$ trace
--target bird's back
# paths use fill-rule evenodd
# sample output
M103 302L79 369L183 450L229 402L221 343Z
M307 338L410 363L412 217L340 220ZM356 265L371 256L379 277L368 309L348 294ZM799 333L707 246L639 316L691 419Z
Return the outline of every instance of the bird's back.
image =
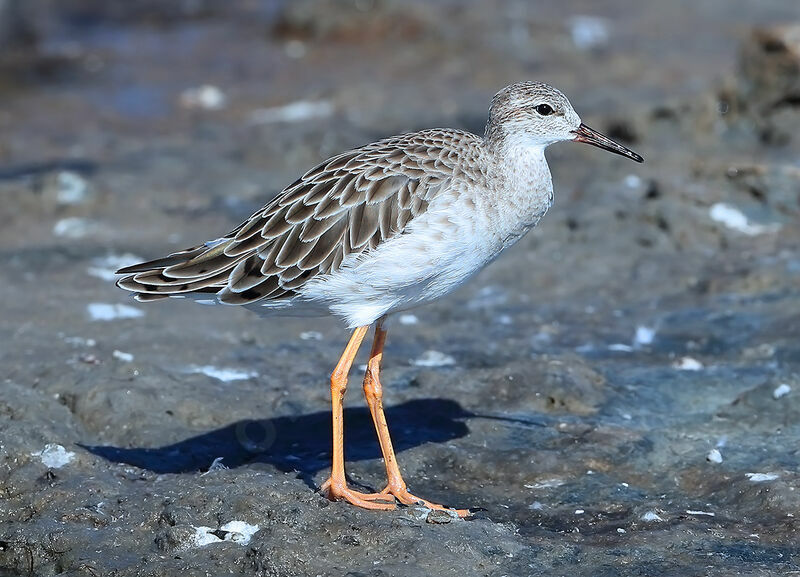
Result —
M312 168L231 232L221 238L151 261L124 268L117 272L126 275L117 282L120 287L135 293L137 300L148 301L173 296L192 296L235 305L259 302L278 309L293 306L305 283L336 271L346 263L373 250L406 230L410 222L424 214L433 199L451 187L454 182L481 178L471 172L482 138L468 132L448 129L432 129L389 138L340 154Z

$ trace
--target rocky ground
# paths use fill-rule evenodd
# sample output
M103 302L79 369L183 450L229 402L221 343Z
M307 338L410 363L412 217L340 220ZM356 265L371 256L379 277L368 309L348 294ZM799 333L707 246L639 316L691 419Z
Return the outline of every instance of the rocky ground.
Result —
M0 575L339 575L366 576L490 575L649 576L800 574L800 425L800 138L800 29L788 27L797 9L784 1L589 2L529 3L346 1L129 2L0 0L0 282ZM348 336L334 319L259 319L246 311L178 302L138 305L112 284L116 267L197 243L227 231L316 160L381 136L438 125L482 131L488 100L497 89L519 79L542 79L563 88L587 123L625 142L648 159L644 166L574 143L549 149L557 203L538 228L461 291L391 324L384 374L388 417L411 490L436 501L484 509L467 522L413 507L379 514L328 501L315 491L329 471L328 376ZM347 400L347 472L362 487L381 488L384 471L357 382Z

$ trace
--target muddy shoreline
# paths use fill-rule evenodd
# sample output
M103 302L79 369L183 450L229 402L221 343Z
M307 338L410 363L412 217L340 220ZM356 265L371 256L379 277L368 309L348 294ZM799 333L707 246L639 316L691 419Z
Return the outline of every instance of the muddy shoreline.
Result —
M0 2L0 18L19 19L12 32L0 25L0 263L0 367L0 574L17 575L481 575L789 575L800 571L797 518L800 514L800 252L800 108L797 103L800 55L783 25L796 16L784 1L648 3L633 9L622 2L568 2L534 8L524 3L278 2L111 3L83 0L26 3L24 12L10 11ZM246 311L176 302L139 305L112 284L114 269L225 233L314 162L339 151L387 135L437 125L482 131L488 100L497 89L519 79L544 79L564 90L586 122L624 141L648 160L642 167L578 144L561 144L548 151L556 192L555 206L536 229L458 293L395 320L390 328L384 377L388 419L411 490L449 505L485 509L466 522L411 507L380 515L329 501L315 491L328 474L330 450L328 375L348 336L335 319L259 319ZM347 472L359 487L381 489L384 471L355 370L347 400Z

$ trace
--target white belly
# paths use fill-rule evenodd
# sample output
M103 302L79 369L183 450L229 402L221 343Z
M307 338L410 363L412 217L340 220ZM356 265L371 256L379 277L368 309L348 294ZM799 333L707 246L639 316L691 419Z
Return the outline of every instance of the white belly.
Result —
M332 313L345 319L349 327L368 325L384 315L433 300L451 292L489 262L500 250L495 240L485 239L469 214L452 205L436 207L432 205L427 212L412 221L407 231L383 243L377 248L345 261L337 272L310 280L300 291L301 298L325 304Z

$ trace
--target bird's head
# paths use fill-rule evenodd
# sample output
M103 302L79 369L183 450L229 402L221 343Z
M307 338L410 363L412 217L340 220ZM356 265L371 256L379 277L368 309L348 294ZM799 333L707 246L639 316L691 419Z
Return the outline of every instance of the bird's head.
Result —
M493 97L489 111L489 118L486 129L486 138L500 140L506 143L524 147L543 148L556 142L571 140L590 144L629 158L637 162L643 162L643 158L634 152L582 123L580 118L565 95L548 84L527 81L510 85L501 90Z

